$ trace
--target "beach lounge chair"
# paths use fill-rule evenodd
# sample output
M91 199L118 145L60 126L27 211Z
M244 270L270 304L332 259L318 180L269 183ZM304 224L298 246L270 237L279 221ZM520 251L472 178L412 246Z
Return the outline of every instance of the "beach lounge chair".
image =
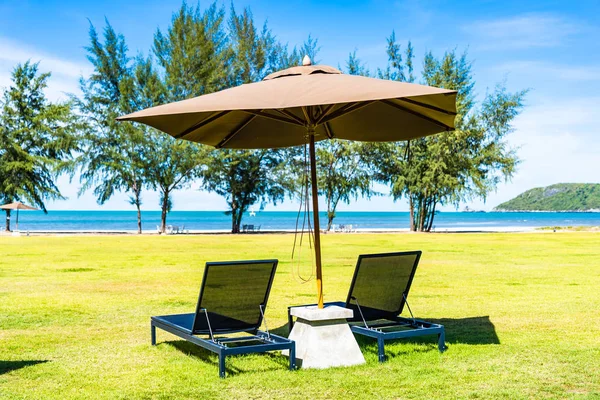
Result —
M195 313L158 316L151 317L151 344L156 345L156 327L164 330L217 354L219 359L219 376L225 378L225 358L230 355L265 352L275 350L289 350L289 369L295 369L295 345L293 341L270 333L265 321L265 331L259 330L264 318L264 314L278 260L259 260L254 261L208 262L205 267L203 280ZM247 333L246 335L226 336L233 333Z
M441 353L445 350L445 331L442 325L415 319L407 301L409 291L421 255L421 251L360 255L356 266L346 302L332 302L325 305L337 305L354 310L354 316L349 320L351 329L354 333L374 338L378 340L378 353L380 362L385 361L385 341L388 340L434 334L438 336L438 348ZM293 326L293 320L290 313L292 307L288 307L288 320L290 332ZM412 318L404 318L400 316L406 305Z

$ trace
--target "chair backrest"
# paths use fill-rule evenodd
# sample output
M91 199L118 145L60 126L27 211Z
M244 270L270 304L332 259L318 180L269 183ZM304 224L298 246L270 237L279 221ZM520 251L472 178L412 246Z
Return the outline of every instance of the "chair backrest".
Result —
M206 315L203 309L207 310L211 328L214 333L256 331L262 323L262 317L260 306L265 309L276 270L278 260L256 260L254 261L208 262L206 265L193 325L193 333L208 333L208 325Z
M392 319L401 314L422 252L418 251L406 252L360 255L358 259L353 278L346 303L346 307L354 310L352 321L362 321L357 305L357 301L366 320Z

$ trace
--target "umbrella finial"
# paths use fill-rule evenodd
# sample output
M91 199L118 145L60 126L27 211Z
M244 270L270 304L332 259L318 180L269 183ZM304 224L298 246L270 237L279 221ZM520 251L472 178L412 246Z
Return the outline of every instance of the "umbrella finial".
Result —
M305 55L303 59L302 64L304 66L308 66L312 65L312 63L310 57L307 55Z

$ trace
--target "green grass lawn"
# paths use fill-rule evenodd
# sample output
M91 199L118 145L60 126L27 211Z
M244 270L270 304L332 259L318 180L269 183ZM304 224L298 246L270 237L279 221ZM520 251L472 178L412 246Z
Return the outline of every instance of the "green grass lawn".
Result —
M227 361L227 380L218 379L217 356L182 342L164 331L158 331L159 346L150 346L149 316L194 311L205 262L278 257L280 261L267 312L269 327L286 336L286 306L316 301L314 280L303 284L298 275L310 276L309 249L302 250L303 263L290 260L293 235L253 235L57 237L0 237L0 398L257 398L315 399L328 398L600 398L600 233L546 233L522 234L378 234L324 235L323 240L325 301L344 300L358 254L421 249L424 253L411 290L410 304L417 317L445 324L448 350L440 355L433 337L387 344L388 363L378 364L375 341L358 339L367 364L351 368L287 371L287 359L277 354L230 357Z

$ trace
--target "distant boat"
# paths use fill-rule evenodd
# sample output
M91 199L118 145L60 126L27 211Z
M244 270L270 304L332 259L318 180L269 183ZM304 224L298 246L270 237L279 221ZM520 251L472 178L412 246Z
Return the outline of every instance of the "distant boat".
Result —
M249 216L253 217L256 216L256 213L252 208L249 212Z

